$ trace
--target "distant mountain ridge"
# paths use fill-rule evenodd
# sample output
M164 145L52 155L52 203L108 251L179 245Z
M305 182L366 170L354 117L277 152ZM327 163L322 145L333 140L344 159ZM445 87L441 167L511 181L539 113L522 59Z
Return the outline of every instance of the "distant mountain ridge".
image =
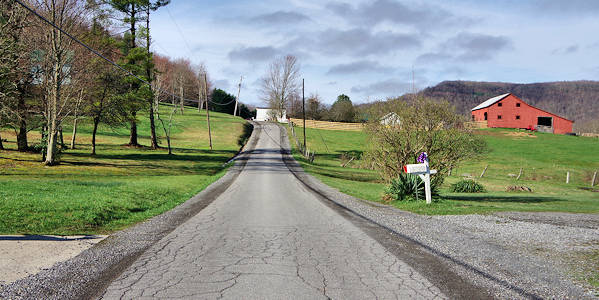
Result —
M471 109L489 98L506 93L511 93L528 103L536 107L575 121L575 125L580 124L599 118L599 81L572 81L537 83L524 84L497 82L451 81L443 81L435 86L424 89L419 94L428 97L439 99L445 99L456 106L457 112L468 115Z

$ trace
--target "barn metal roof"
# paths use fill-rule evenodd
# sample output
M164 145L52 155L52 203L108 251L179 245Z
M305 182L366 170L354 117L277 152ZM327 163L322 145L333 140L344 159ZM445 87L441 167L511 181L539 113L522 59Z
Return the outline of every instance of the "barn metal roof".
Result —
M483 102L471 110L472 111L488 107L501 100L510 95L510 93L505 93L507 94L500 95L489 99Z

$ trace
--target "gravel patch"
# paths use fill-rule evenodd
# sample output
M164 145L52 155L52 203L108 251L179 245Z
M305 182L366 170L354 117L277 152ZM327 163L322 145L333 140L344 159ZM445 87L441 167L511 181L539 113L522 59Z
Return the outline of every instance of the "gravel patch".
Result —
M545 224L549 224L559 226L577 227L582 228L595 229L599 229L599 214L578 214L555 212L533 213L535 212L500 212L494 214L500 217L509 219L511 220Z
M82 236L63 236L41 235L0 235L0 271L0 284L8 284L50 267L56 263L70 259L99 242L106 237L102 235Z
M573 281L561 259L548 258L583 249L599 249L599 235L596 228L590 228L597 216L589 215L580 222L576 222L578 215L563 214L561 219L566 220L573 226L550 224L551 214L468 215L464 216L423 216L399 210L392 207L365 201L342 193L324 184L314 177L304 172L300 165L289 155L285 161L289 168L306 186L331 201L387 229L400 238L409 240L419 245L426 251L439 257L441 262L451 267L457 274L483 289L489 290L496 298L505 299L595 299L597 293ZM289 150L288 139L281 138L281 144Z

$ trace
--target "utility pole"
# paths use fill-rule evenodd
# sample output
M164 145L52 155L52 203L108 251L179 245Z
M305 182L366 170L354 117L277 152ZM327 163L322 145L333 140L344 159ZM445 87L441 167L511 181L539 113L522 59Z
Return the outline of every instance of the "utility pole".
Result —
M213 150L211 135L210 119L209 114L209 103L207 85L207 76L205 72L204 74L204 82L205 94L206 106L207 120L209 137L209 141L210 149Z
M305 105L305 90L304 79L302 79L302 101L303 119L303 135L304 149L306 149L306 124Z
M232 115L237 116L238 103L240 94L240 90L242 82L243 76L240 77L240 82L238 86L238 93L235 104L234 113L234 114Z

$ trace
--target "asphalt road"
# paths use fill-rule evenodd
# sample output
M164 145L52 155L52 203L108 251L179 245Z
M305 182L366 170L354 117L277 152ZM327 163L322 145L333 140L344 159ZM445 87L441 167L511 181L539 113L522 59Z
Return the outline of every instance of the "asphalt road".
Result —
M283 160L280 144L281 129L277 125L267 124L262 126L257 144L247 159L247 164L232 185L211 204L150 248L109 286L103 295L105 299L173 298L292 299L311 299L328 298L343 299L446 298L441 291L408 265L389 252L380 244L310 193L289 170Z

